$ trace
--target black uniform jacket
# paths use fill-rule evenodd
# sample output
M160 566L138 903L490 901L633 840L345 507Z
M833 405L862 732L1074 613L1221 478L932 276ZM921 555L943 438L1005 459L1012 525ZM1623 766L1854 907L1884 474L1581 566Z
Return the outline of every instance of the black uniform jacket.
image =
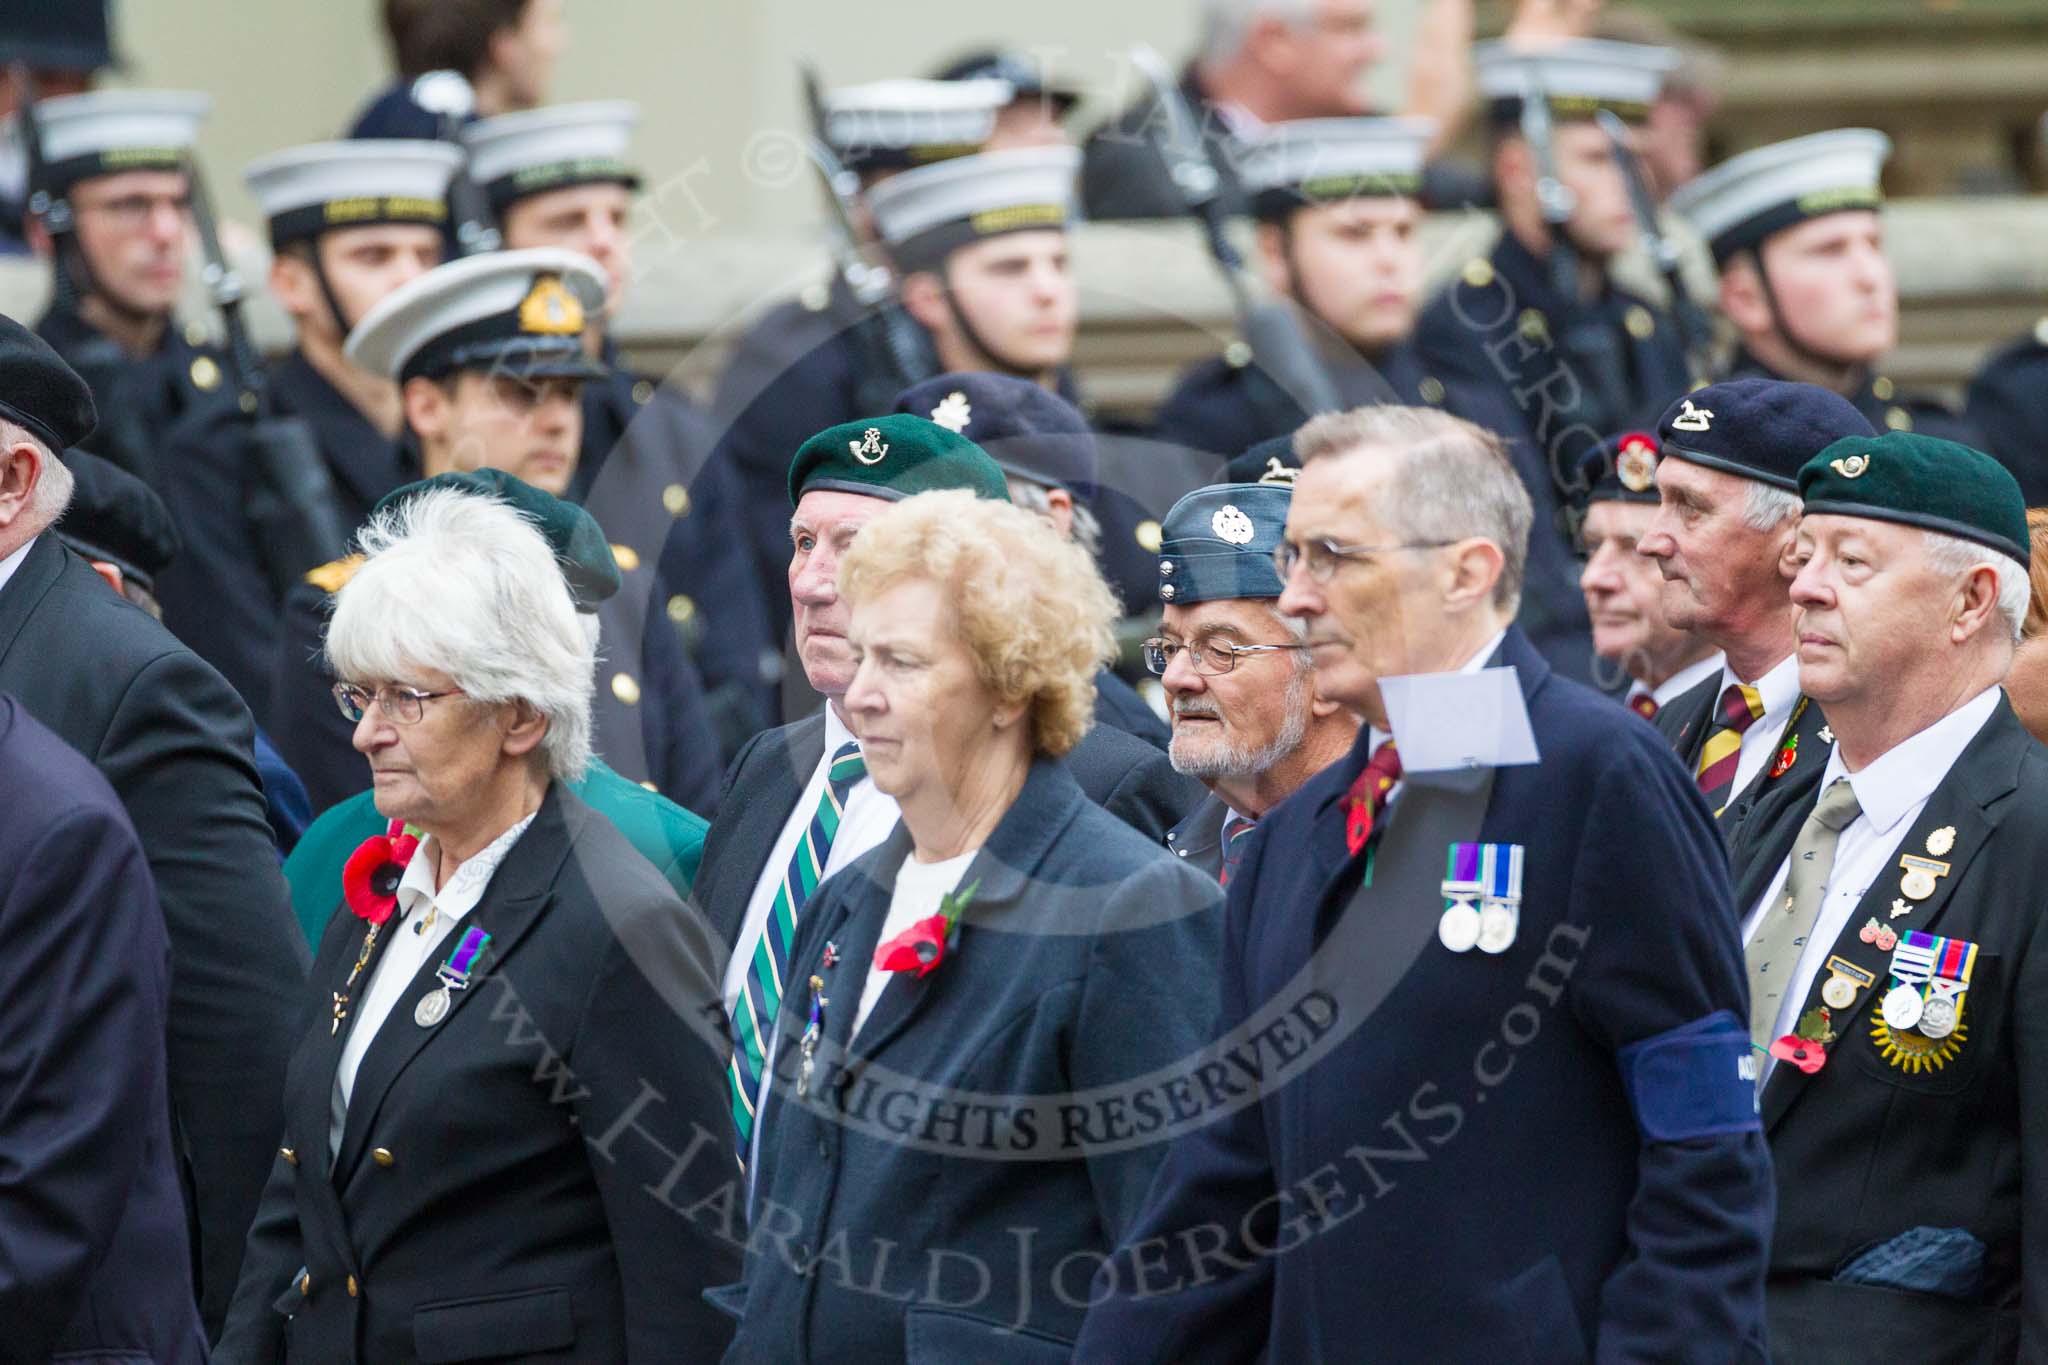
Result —
M170 976L169 948L141 847L116 795L91 765L4 694L0 696L0 910L0 1325L0 1360L203 1364L207 1356L192 1288L187 1231L172 1147L163 1042Z
M687 1362L716 1360L729 1329L700 1292L733 1276L738 1259L717 1218L683 1212L732 1178L727 1091L708 939L700 922L609 823L556 782L463 923L493 935L478 968L441 1023L421 1028L414 1008L436 985L437 960L425 964L394 1006L358 1067L339 1150L329 1157L330 1107L349 1022L332 1032L332 992L342 991L370 926L351 912L330 917L299 1012L282 1130L218 1362L362 1362L366 1365L465 1360ZM388 923L353 991L358 999L398 923Z
M1345 793L1370 760L1371 735L1268 814L1252 832L1227 896L1216 1067L1196 1099L1206 1122L1180 1135L1118 1257L1099 1274L1077 1362L1421 1362L1708 1362L1763 1361L1763 1274L1771 1223L1771 1171L1746 1079L1746 980L1722 851L1697 792L1650 728L1603 697L1554 675L1513 629L1493 661L1517 669L1541 762L1403 780L1375 845L1347 854ZM1524 859L1518 930L1504 952L1453 952L1438 939L1448 847L1461 841L1520 846Z
M1140 1204L1165 1147L1138 1113L1155 1095L1143 1079L1196 1053L1213 1004L1220 890L1087 800L1063 764L1042 757L958 885L973 892L944 958L928 977L891 979L856 1036L848 1037L910 839L904 828L822 887L792 947L792 973L816 974L826 1001L807 1105L797 1098L799 1046L816 991L786 992L779 1017L776 1071L765 1105L741 1326L728 1358L732 1365L1064 1362L1086 1301L1080 1273L1107 1253Z
M148 614L112 593L86 562L45 533L0 592L0 688L97 766L120 796L149 861L173 956L169 1020L169 1082L184 1177L197 1212L200 1288L209 1328L216 1330L232 1290L279 1123L282 1083L306 967L306 951L279 867L252 752L251 714L225 682Z
M1949 868L1925 900L1905 897L1897 864L1872 884L1831 951L1876 977L1847 1010L1833 1010L1829 1025L1838 1036L1820 1070L1809 1075L1781 1062L1761 1092L1762 1115L1778 1177L1778 1220L1771 1247L1768 1295L1773 1356L1792 1365L1837 1365L1885 1359L1902 1350L1917 1361L1985 1363L2048 1359L2048 1219L2040 1216L2048 1167L2048 1018L2038 1004L2048 990L2048 946L2041 888L2048 887L2048 756L2003 701L1953 765L1897 846L1899 855L1929 857L1934 846ZM1979 951L1951 1047L1934 1048L1918 1033L1905 1034L1888 1058L1879 1000L1889 985L1890 951L1862 936L1871 922L1900 935L1912 930L1968 941ZM1854 1256L1902 1234L1954 1228L1975 1241L1983 1257L1981 1284L1961 1299L1833 1280ZM1761 802L1734 854L1737 911L1746 915L1769 888L1816 798L1810 790L1776 792ZM1817 973L1806 1008L1818 1008L1830 972Z

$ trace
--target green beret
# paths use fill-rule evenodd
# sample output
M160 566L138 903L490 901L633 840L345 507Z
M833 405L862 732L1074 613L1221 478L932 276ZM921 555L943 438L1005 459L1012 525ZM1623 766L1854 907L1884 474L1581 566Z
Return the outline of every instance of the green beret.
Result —
M900 413L836 425L809 438L798 451L789 471L788 489L794 507L806 490L815 488L854 493L894 501L935 490L965 489L986 500L1009 502L1007 484L1001 469L977 444L928 419Z
M2025 499L2015 479L1995 458L1962 444L1913 433L1893 431L1878 436L1849 436L1830 443L1801 468L1798 481L1805 512L1859 517L1910 525L1972 541L2027 564L2031 556Z
M446 488L505 501L539 530L555 554L578 611L592 612L621 588L622 577L608 541L595 518L580 506L560 499L496 468L483 468L476 471L447 473L400 487L382 498L372 511L374 515L425 491Z

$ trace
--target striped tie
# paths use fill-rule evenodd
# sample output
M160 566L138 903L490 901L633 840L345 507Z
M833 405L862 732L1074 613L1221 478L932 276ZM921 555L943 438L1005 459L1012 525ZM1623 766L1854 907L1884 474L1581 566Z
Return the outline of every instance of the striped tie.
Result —
M1739 762L1743 733L1764 714L1764 706L1757 688L1731 681L1722 694L1718 702L1719 722L1709 735L1702 749L1696 774L1696 783L1717 817L1730 799Z
M735 1045L729 1068L733 1113L742 1165L749 1150L764 1069L767 1045L783 990L785 972L802 911L822 877L850 788L865 774L865 764L856 743L849 741L834 753L817 809L792 855L755 946L744 989L733 1015Z

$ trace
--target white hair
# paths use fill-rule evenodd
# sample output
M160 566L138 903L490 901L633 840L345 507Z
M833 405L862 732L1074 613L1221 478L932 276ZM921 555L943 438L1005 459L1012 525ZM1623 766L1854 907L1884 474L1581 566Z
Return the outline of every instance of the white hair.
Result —
M357 537L366 560L337 596L325 650L335 676L355 681L399 681L423 669L444 673L473 701L492 705L524 700L548 722L540 750L553 777L569 783L583 778L591 756L595 618L579 617L553 552L538 529L510 505L495 497L452 489L434 489L377 513Z
M2021 639L2030 595L2030 582L2027 568L2011 557L1981 544L1948 534L1929 530L1923 532L1924 550L1931 567L1937 572L1959 580L1979 566L1990 566L1995 572L1997 584L1997 609L2015 643Z
M1101 525L1092 510L1077 496L1071 506L1071 537L1093 558L1099 558L1101 539ZM1006 480L1012 504L1051 520L1053 512L1048 489L1032 481L1012 476Z
M1241 51L1255 24L1261 18L1271 17L1296 28L1307 27L1315 19L1319 0L1202 0L1198 48L1202 62L1213 64L1227 62Z
M1756 480L1748 480L1742 516L1743 524L1754 531L1769 532L1779 529L1786 520L1799 517L1803 509L1802 499L1798 493Z
M39 454L38 482L27 505L25 523L32 537L57 522L68 508L75 489L75 476L45 442L17 423L0 418L0 445L10 448L17 444L30 444Z

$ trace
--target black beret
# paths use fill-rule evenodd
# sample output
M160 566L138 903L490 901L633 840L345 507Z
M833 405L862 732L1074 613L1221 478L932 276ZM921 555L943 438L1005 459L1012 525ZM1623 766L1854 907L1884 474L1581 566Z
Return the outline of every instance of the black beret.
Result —
M1795 492L1802 466L1822 448L1844 437L1874 435L1874 428L1853 404L1834 392L1809 384L1774 379L1743 378L1706 386L1683 397L1666 410L1657 428L1663 454Z
M74 478L75 491L56 529L60 537L85 558L113 563L129 578L147 588L182 549L181 536L164 502L143 480L89 452L73 449L61 456Z
M1614 501L1656 504L1660 499L1655 480L1657 440L1647 432L1632 431L1606 440L1586 452L1580 459L1579 468L1583 502Z
M2031 560L2025 500L2017 481L1997 460L1966 445L1914 433L1888 432L1880 436L1839 440L1816 454L1800 471L1799 486L1806 513L1840 515L1893 522L1954 536L1986 546L2025 565Z
M377 502L373 515L422 492L445 488L497 499L509 504L541 532L555 554L578 610L591 611L618 591L623 581L614 554L595 518L581 507L547 493L501 470L486 468L473 471L442 474L397 488Z
M56 453L81 443L95 429L97 417L93 397L85 381L44 340L12 318L0 314L0 415L27 429Z
M1294 474L1300 470L1300 460L1293 447L1294 432L1290 432L1260 442L1227 461L1220 481L1228 483L1292 483Z
M1035 382L1013 376L976 372L957 372L930 379L900 392L895 401L895 410L931 420L977 444L1006 473L1039 485L1085 494L1096 486L1098 469L1095 437L1077 408Z
M839 424L806 439L792 462L787 485L792 507L809 487L846 492L894 501L937 489L965 489L990 501L1009 502L1008 488L1000 468L973 442L926 418L900 413Z

